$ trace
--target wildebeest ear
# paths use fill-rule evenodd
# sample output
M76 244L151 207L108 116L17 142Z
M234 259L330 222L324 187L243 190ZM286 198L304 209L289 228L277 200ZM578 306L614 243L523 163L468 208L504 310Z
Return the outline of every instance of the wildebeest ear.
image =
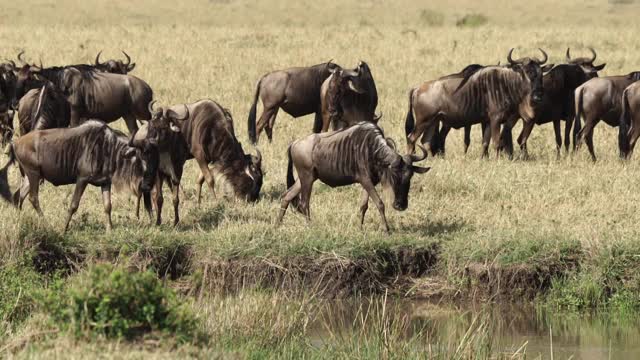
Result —
M606 65L606 63L603 63L603 64L595 66L594 67L595 70L597 71L601 71Z
M549 71L553 68L554 64L547 64L542 67L542 72L545 73Z
M123 155L123 157L128 159L131 158L136 155L136 149L132 147L129 147L125 152Z
M414 173L423 174L427 172L432 168L428 167L424 167L414 166L412 164L412 171L413 169Z

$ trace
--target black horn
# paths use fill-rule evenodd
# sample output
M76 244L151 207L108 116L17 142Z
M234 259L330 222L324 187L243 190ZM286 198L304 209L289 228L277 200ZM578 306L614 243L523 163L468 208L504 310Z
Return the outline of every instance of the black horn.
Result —
M514 48L511 48L508 54L507 59L510 64L512 64L512 65L516 63L512 58L512 54L514 50Z
M539 47L539 51L543 54L544 58L543 60L539 60L537 61L539 65L545 64L547 62L548 58L548 56L546 52L540 48Z
M566 53L566 58L569 62L571 59L570 52L570 48L567 48Z
M595 50L592 48L590 47L588 48L592 54L592 59L590 61L592 64L596 59L597 55Z
M418 144L417 143L417 147L421 150L422 154L422 156L418 156L414 154L411 155L411 158L412 162L419 162L427 158L428 154L427 151L422 145Z
M153 101L149 102L148 107L149 112L153 115L155 112L155 110L153 108L154 104L158 101L156 100L151 100Z
M102 49L101 52L100 50L96 56L94 65L98 66L101 65L100 60L99 61L100 57L100 56L102 52Z
M127 63L125 65L128 67L131 63L131 57L124 51L122 51L122 52L126 58L127 59Z
M22 59L22 55L26 52L23 50L22 51L21 50L17 56L17 59L24 65L27 63Z

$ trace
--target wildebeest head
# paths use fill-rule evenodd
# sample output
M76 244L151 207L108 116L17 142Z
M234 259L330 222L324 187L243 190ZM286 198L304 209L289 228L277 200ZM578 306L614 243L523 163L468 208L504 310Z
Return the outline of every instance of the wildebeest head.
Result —
M390 186L393 192L394 197L393 208L399 211L403 211L407 209L408 205L408 196L410 188L411 179L415 173L419 174L423 174L430 170L430 167L421 167L413 165L415 163L424 160L427 156L427 152L420 144L416 145L422 150L422 156L418 156L414 154L401 156L400 155L393 161L388 166L386 177L387 186Z
M256 202L259 198L260 191L263 184L263 179L264 175L261 164L262 160L262 156L260 151L256 148L256 155L244 154L245 166L244 172L240 178L231 179L232 185L234 189L235 195L250 202ZM241 149L241 145L239 142L238 144ZM241 150L243 154L245 152Z
M18 102L25 94L29 90L35 88L41 87L45 83L49 82L49 81L38 75L42 69L41 67L33 65L26 64L17 70L15 86L14 93L14 108L17 108Z
M543 74L552 69L553 64L544 65L548 59L548 55L541 49L539 49L544 57L542 60L535 58L531 58L527 57L515 60L512 59L513 48L509 51L507 59L511 68L517 71L528 80L530 86L531 102L536 105L543 101Z
M94 64L95 68L101 71L112 73L121 74L125 75L130 72L135 68L136 64L131 62L131 58L126 52L122 51L122 52L126 58L126 63L121 60L114 60L112 59L105 62L100 62L100 57L102 50L97 55Z
M353 69L345 69L338 66L330 69L331 73L338 77L341 82L347 85L348 89L358 94L362 94L368 91L368 87L370 86L369 82L372 81L372 76L369 68L366 63L361 61L357 67Z
M606 62L600 65L595 65L592 63L596 60L597 54L593 48L588 48L592 54L591 58L583 57L575 58L571 58L570 52L570 48L567 48L566 55L566 59L569 64L578 65L583 71L587 75L588 79L598 76L597 72L602 70L606 66Z
M14 133L13 120L15 111L11 109L7 109L6 111L0 113L0 142L3 148L11 141Z

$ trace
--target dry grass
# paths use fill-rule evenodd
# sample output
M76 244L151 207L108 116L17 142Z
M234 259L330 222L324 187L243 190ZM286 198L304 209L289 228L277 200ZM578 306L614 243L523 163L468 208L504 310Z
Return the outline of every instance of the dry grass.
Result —
M208 97L231 109L237 133L247 149L246 120L256 81L265 72L295 65L311 65L331 59L346 66L353 66L361 59L369 62L380 94L381 127L400 144L404 143L403 125L407 107L407 90L420 82L460 70L469 63L503 63L509 47L517 47L516 56L533 55L540 46L550 54L550 62L561 63L568 45L575 56L593 45L606 65L603 76L638 71L638 4L596 1L540 1L525 3L500 0L456 1L444 10L440 4L419 4L413 1L330 1L316 2L205 0L179 3L163 0L124 1L35 0L5 4L0 27L0 57L12 58L23 48L28 59L50 65L91 62L97 52L104 49L103 55L118 57L120 48L132 55L137 67L133 74L151 83L157 99L166 104L185 103ZM613 244L638 242L640 217L637 180L640 176L637 157L624 165L617 159L616 131L599 124L594 135L599 162L591 164L584 150L556 161L551 125L535 128L529 143L530 161L500 159L480 160L480 130L474 127L470 154L462 154L462 133L450 133L447 157L427 160L433 171L414 179L408 212L398 213L387 207L393 236L381 234L376 210L369 212L364 233L357 227L358 186L333 190L317 183L312 196L312 225L307 225L301 216L289 211L281 228L273 227L280 193L285 190L286 146L293 140L311 132L312 116L294 120L280 111L275 127L273 144L260 141L266 175L262 201L255 205L211 198L209 192L202 208L196 205L195 181L199 171L193 162L187 163L183 184L185 191L181 208L184 222L176 229L166 225L156 229L134 218L134 201L126 194L117 194L114 200L114 233L105 235L98 189L87 190L67 238L89 248L121 251L145 244L166 243L177 239L195 243L198 258L235 255L280 256L300 253L351 254L381 246L441 244L449 256L492 262L499 256L510 261L527 261L527 253L507 253L513 243L543 244L560 248L568 242L579 244L590 258ZM35 215L28 203L21 215L4 204L0 209L1 264L19 257L24 245L18 237L22 217ZM46 222L59 233L73 188L44 185L40 191ZM455 26L467 14L484 14L488 23L475 27ZM165 224L171 221L170 201L165 201ZM19 184L15 170L10 179L14 188ZM113 124L123 130L123 121Z

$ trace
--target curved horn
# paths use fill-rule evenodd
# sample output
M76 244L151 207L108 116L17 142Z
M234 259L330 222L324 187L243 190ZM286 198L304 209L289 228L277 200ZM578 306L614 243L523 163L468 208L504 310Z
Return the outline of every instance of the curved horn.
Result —
M569 62L571 59L570 52L570 48L568 47L566 51L566 58Z
M411 155L411 158L412 162L419 162L427 158L428 154L427 151L422 145L418 144L417 143L418 149L419 147L422 153L422 156L418 156L414 154Z
M188 119L190 114L189 115L189 110L186 104L183 104L185 111L185 113L183 117L177 118L179 117L174 117L175 120L182 121Z
M128 145L131 147L134 147L134 140L137 133L138 129L136 129L132 132L134 133L131 133L130 138Z
M544 55L544 59L543 60L539 60L538 63L540 65L545 64L547 62L548 58L548 56L546 52L540 48L539 47L540 52Z
M131 59L129 55L124 51L122 51L122 52L126 58L127 59L127 63L125 65L128 67L131 63Z
M17 58L23 65L27 63L22 59L22 55L26 52L23 50L22 51L21 50L17 56Z
M39 60L39 70L40 70L44 69L41 58Z
M597 55L595 50L592 48L590 47L588 48L592 54L592 59L590 61L592 64L596 59Z
M512 65L516 63L512 58L512 54L514 50L514 48L511 48L508 54L507 59L510 64L512 64Z
M153 101L149 102L148 107L149 112L153 115L155 112L155 110L153 108L154 104L158 101L156 100L151 100Z
M100 61L99 59L102 52L102 49L101 52L100 50L96 56L94 65L97 66L101 65Z

